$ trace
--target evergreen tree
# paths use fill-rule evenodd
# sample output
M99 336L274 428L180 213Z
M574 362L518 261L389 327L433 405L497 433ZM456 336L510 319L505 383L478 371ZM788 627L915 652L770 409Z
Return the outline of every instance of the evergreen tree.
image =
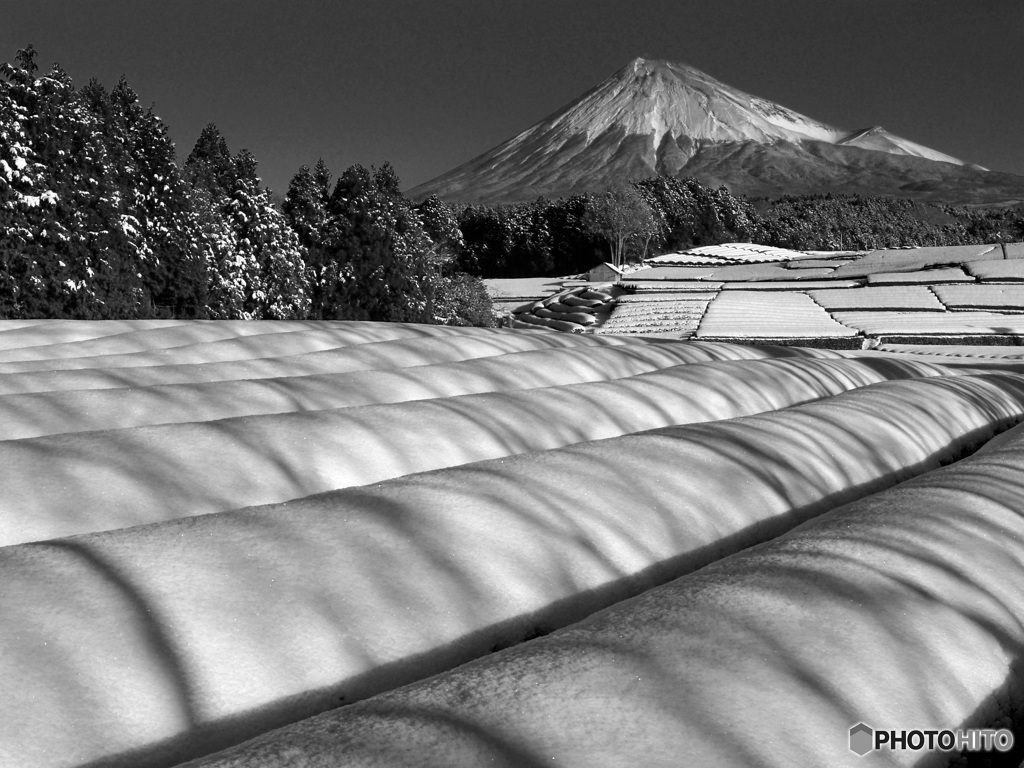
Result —
M440 277L434 287L431 308L431 322L445 325L487 327L493 327L496 323L492 301L483 282L480 278L461 272Z
M0 144L10 159L0 193L5 221L0 238L0 311L6 314L91 318L134 317L194 310L203 297L194 290L204 282L191 244L195 238L194 217L174 159L173 148L159 119L139 107L134 93L123 78L109 94L95 79L76 92L68 75L56 65L46 75L38 77L32 46L19 52L17 65L3 65L0 87L0 128L11 139Z
M347 169L338 180L330 201L330 212L333 225L326 251L328 258L338 266L331 306L322 307L324 314L339 319L426 322L430 319L430 241L412 207L398 191L397 178L389 166L372 170L356 165Z
M208 313L214 318L277 319L305 317L309 310L304 250L284 215L274 207L270 190L261 188L254 156L244 148L234 158L230 155L226 141L212 122L203 131L185 163L185 175L193 190L193 198L199 213L199 227L206 257Z
M399 179L397 174L389 162L386 161L381 167L372 169L373 184L378 193L384 197L395 200L404 199L401 192Z
M548 206L545 214L551 239L551 255L553 266L550 274L564 275L585 272L606 257L603 241L586 226L585 220L590 200L590 195L576 195L551 202Z
M331 173L321 158L312 172L304 164L292 179L282 207L285 216L306 253L307 281L310 303L310 317L317 319L324 318L325 308L334 305L339 275L337 264L328 256L327 245L332 225L329 213Z
M492 207L484 206L469 206L460 214L459 227L466 241L458 266L469 274L487 277L524 277L552 274L556 264L552 256L554 244L548 221L549 204L542 200L532 203Z
M20 306L20 312L27 315L85 318L134 317L144 312L144 290L131 239L121 222L126 205L117 187L116 157L111 153L103 127L103 117L89 109L93 100L105 101L105 93L95 85L84 95L74 91L70 77L56 64L47 74L37 78L32 47L19 51L18 68L8 64L2 69L7 81L3 99L10 100L39 174L39 185L50 204L22 211L20 227L29 233L13 262L20 279L6 281L18 295L3 302Z
M111 111L118 121L120 145L125 152L123 192L125 199L133 201L131 216L125 220L128 225L137 227L140 233L144 280L156 313L182 317L205 316L206 282L205 262L197 244L199 231L198 222L188 188L176 162L174 146L168 135L167 128L151 109L143 110L134 91L123 78L110 94Z
M416 207L416 211L419 215L427 234L438 249L446 251L453 259L457 259L465 245L465 239L459 227L459 222L455 210L450 206L439 200L436 195L431 195Z
M35 50L31 45L18 51L17 66L7 63L0 65L0 124L0 317L46 316L46 264L40 263L43 253L38 242L55 216L57 194L50 186L36 146L38 127L34 118L38 100L34 84L36 71Z
M194 187L203 187L216 197L228 196L233 189L237 174L237 168L228 148L226 140L214 123L208 123L201 133L185 162L185 167L189 183Z
M307 316L309 308L305 271L304 253L297 236L288 225L285 217L272 203L270 190L260 188L255 159L248 151L242 150L236 158L237 179L224 212L228 214L239 258L257 265L258 275L253 281L247 312L247 316L271 319L294 319Z
M636 186L654 212L656 222L661 231L653 246L668 251L676 251L698 246L757 239L760 233L755 212L749 203L733 196L724 188L716 190L707 188L692 178L683 179L659 176L639 181Z

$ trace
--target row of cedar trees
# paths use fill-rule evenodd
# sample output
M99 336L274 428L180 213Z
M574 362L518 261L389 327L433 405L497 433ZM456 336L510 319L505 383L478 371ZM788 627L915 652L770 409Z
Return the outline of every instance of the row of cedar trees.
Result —
M233 155L215 125L207 126L181 168L163 122L146 108L123 79L109 92L94 80L77 90L59 65L40 75L31 45L0 70L0 317L128 318L161 317L376 320L488 325L493 322L489 300L478 277L512 277L579 273L606 259L615 263L688 247L732 241L748 241L799 249L870 248L904 245L942 245L1024 239L1024 216L1019 208L984 211L938 207L894 199L827 196L748 201L690 180L656 177L593 194L504 206L449 205L432 197L415 206L403 196L393 169L348 168L335 182L324 163L298 170L279 208L257 178L255 158L245 149Z
M489 325L494 323L482 281L457 270L446 209L433 201L417 209L401 195L398 180L388 163L379 169L349 168L334 183L324 163L298 171L280 208L258 180L256 159L245 149L233 155L214 124L206 127L181 168L163 122L146 108L123 78L110 92L94 80L79 89L57 64L45 75L39 71L30 45L0 71L0 318L56 318L101 319L152 317L231 319L345 319Z

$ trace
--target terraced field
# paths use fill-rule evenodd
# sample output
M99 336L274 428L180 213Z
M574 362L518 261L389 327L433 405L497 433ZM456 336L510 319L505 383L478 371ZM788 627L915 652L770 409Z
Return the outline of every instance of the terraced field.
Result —
M708 304L715 297L715 293L685 291L673 292L666 295L657 295L652 292L641 291L634 295L620 296L612 317L595 332L603 334L643 334L648 336L666 334L678 339L690 338L696 333Z
M828 311L854 310L871 311L905 311L914 310L943 311L947 308L928 286L873 286L848 289L825 289L810 291L809 294L816 303Z
M990 259L1001 252L999 245L987 245L919 248L891 250L879 250L868 253L837 268L835 276L839 278L856 277L866 277L876 273L916 272L969 263L974 261Z
M915 248L866 252L804 253L740 243L698 248L687 252L656 257L625 276L619 285L591 286L607 297L601 313L587 327L557 324L569 318L553 314L546 320L515 317L561 330L603 334L620 333L682 339L693 337L740 341L744 343L799 343L806 346L837 346L870 348L889 343L955 344L959 340L973 344L1014 345L1021 336L1017 315L1024 313L1024 296L1019 285L1024 276L1024 244L996 244L957 247ZM562 292L586 289L567 279L559 284ZM927 318L905 317L898 313L934 312Z
M962 267L950 267L948 268L894 272L878 272L867 275L866 280L868 285L918 284L923 285L933 285L945 283L965 283L972 282L972 278L968 275Z
M436 765L679 765L681 754L700 765L859 765L846 740L857 720L892 728L1018 727L1024 695L1015 648L1024 647L1024 439L1010 428L1024 420L1024 375L1009 348L922 355L919 347L835 350L607 334L361 323L0 321L0 764L15 766L133 766ZM847 332L805 293L619 294L602 330L637 310L685 314L687 304L712 301L699 326L781 331ZM535 306L563 314L604 307L606 293L574 287ZM916 764L920 753L878 752L867 764ZM779 296L784 302L774 317L761 304ZM901 314L945 318L935 310Z
M727 338L772 339L849 338L857 335L856 331L837 322L806 294L798 292L777 293L736 290L722 293L709 307L696 334L698 338L723 339Z
M982 342L986 337L1008 339L1024 336L1024 318L1019 314L1000 314L992 312L953 312L938 314L915 312L895 312L878 311L874 312L835 312L835 317L841 323L876 338L887 340L896 335L909 339L914 336L929 337L946 337L947 341L959 336L975 336Z
M993 259L972 262L965 265L966 270L973 276L981 281L1006 282L1013 282L1024 281L1024 259Z
M999 311L1013 311L1024 312L1024 285L1015 285L978 284L974 285L936 285L932 290L948 309L987 309Z

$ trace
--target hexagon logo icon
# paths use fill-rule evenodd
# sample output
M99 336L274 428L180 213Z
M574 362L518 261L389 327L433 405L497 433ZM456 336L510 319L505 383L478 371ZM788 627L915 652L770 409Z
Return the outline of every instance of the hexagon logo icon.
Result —
M864 756L869 752L873 750L873 730L867 725L861 722L851 728L849 732L849 749L860 756Z

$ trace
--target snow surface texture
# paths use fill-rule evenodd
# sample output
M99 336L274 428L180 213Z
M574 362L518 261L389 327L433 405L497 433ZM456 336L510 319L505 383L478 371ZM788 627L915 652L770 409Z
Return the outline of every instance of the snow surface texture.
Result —
M890 729L981 727L1001 723L1024 703L1020 650L1024 642L1024 436L1018 434L979 455L825 514L786 534L592 616L570 628L437 677L298 724L192 767L231 768L287 760L306 766L622 766L779 766L946 765L951 754L878 750L861 759L848 750L847 730L859 721Z
M880 373L874 367L851 361L773 361L683 365L612 381L404 401L400 404L367 405L238 417L0 441L0 463L9 473L0 492L0 545L138 525L257 504L266 504L424 471L677 424L723 419L779 408L894 377L935 374L935 367L894 364Z
M4 537L0 552L0 765L165 767L221 749L274 728L441 673L542 632L557 629L756 543L769 540L805 520L953 460L1024 417L1024 377L881 354L563 334L355 323L245 323L234 337L229 324L0 323L0 344L9 365L32 364L32 371L0 373L0 425L41 435L0 440ZM117 367L141 355L149 364ZM395 719L396 747L405 727Z

